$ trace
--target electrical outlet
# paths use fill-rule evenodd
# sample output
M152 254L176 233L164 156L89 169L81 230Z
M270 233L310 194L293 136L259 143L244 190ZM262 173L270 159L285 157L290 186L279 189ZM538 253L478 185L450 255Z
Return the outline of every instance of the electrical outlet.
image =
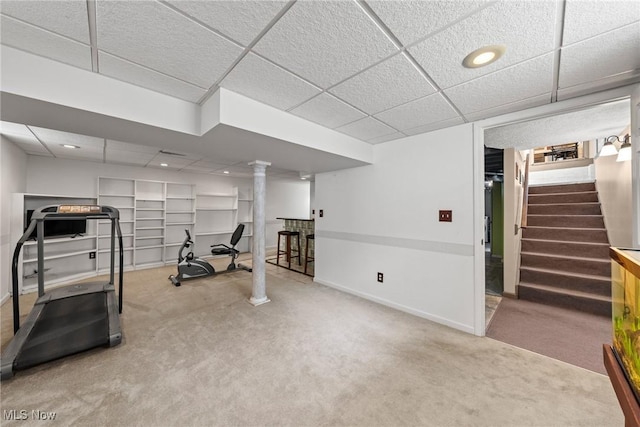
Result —
M324 209L320 209L319 212L319 216L322 217L323 217L323 213L324 215L323 210Z
M381 283L383 283L383 273L379 272L377 274L377 281Z
M95 259L96 257L96 252L94 251L95 252L90 252L89 255L89 259Z
M442 222L452 222L452 211L450 210L440 210L439 213L439 221Z

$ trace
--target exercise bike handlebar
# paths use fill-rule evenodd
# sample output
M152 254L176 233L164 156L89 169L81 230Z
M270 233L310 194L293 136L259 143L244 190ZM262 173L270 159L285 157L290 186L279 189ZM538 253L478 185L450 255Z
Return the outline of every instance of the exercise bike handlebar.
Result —
M185 229L186 236L179 250L178 255L178 262L180 262L184 259L183 252L184 248L189 248L191 244L193 244L190 233L188 229Z

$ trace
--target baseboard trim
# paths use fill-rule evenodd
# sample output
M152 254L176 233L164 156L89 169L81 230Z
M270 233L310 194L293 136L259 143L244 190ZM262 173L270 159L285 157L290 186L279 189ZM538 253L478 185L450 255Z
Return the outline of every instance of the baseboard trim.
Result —
M0 306L4 304L5 302L9 300L10 296L10 294L8 293L4 295L0 300Z
M466 325L422 311L400 304L363 292L357 291L317 277L314 277L314 282L333 288L346 293L351 294L376 303L414 315L457 330L471 334L474 334L474 327Z
M507 298L514 299L518 299L517 295L514 293L507 292L503 292L502 296Z

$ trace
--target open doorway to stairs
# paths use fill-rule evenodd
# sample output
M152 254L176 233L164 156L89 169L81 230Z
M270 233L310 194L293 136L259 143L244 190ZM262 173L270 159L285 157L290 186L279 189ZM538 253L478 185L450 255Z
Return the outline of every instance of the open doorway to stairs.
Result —
M631 107L628 97L593 104L566 112L489 127L483 130L483 142L487 147L505 150L503 180L516 181L517 185L499 185L503 193L503 294L512 297L502 299L487 329L487 336L598 372L604 371L601 359L601 345L611 341L611 319L603 309L596 315L589 313L588 306L580 298L591 298L587 293L597 287L595 299L610 298L610 284L607 277L608 245L617 246L631 245L633 210L637 215L637 207L632 206L632 194L638 191L632 180L632 163L617 163L613 160L596 159L605 138L629 132ZM534 162L535 148L577 143L584 144L582 159L564 158L556 165L545 165L538 170L528 202L521 175L525 151L530 151L530 167ZM485 293L488 302L492 284L489 275L490 258L486 257ZM613 232L606 233L605 225L612 226ZM514 153L515 166L507 154ZM489 185L485 175L485 197ZM627 240L618 232L623 227ZM485 170L490 165L485 154ZM492 223L495 228L495 211ZM546 296L536 300L541 293Z

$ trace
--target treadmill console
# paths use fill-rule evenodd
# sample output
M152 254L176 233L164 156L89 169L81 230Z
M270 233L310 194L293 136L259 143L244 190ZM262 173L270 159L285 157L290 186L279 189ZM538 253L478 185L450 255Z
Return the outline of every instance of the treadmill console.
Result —
M102 210L100 206L92 205L60 205L58 208L57 213L75 213L88 214L101 213Z

